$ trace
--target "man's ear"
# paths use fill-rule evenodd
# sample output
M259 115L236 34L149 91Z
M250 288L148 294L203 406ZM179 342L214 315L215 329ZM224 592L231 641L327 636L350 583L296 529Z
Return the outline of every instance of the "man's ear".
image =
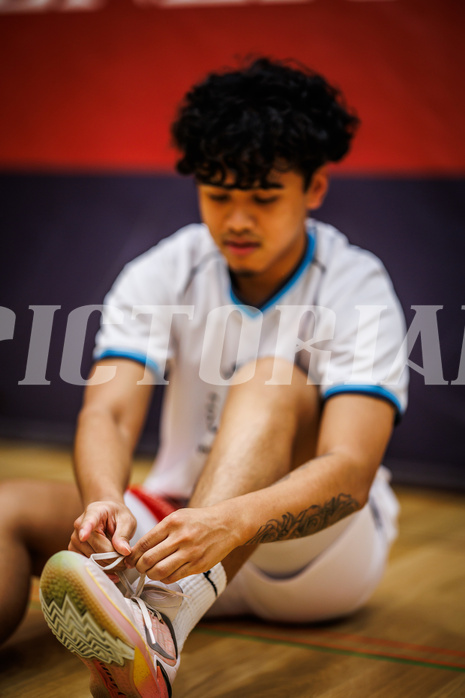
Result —
M309 210L313 210L319 208L323 202L329 187L329 174L327 165L324 165L315 171L307 191L307 206Z

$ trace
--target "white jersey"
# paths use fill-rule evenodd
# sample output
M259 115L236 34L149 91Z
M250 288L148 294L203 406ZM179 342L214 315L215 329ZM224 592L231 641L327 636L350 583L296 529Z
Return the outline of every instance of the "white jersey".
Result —
M348 239L333 227L310 219L307 224L308 242L304 258L279 290L258 309L244 304L235 295L226 263L213 241L206 226L201 224L187 226L125 266L106 299L101 328L97 336L94 358L125 357L146 364L153 381L167 384L162 414L159 452L146 484L147 489L165 495L186 499L191 495L215 436L231 377L239 366L249 366L251 376L256 360L261 357L278 356L298 364L319 388L322 400L341 393L359 393L390 401L401 415L406 406L408 381L404 346L405 330L403 315L385 268L373 254L349 244Z

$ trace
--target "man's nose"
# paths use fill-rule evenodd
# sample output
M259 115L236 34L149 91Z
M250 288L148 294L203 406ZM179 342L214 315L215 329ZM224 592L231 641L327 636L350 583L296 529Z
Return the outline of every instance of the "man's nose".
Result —
M253 217L245 205L233 205L227 215L227 226L229 229L239 233L243 231L245 232L252 227L254 222Z

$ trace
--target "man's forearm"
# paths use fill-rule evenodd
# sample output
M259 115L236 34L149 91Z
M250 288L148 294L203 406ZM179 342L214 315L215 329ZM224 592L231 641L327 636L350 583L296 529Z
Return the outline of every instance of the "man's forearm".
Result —
M91 502L104 500L121 501L129 480L131 464L132 449L127 438L110 411L91 407L83 409L80 414L76 434L74 456L74 464L77 483L85 506Z
M302 537L316 533L324 529L363 507L366 502L373 474L367 469L364 473L340 454L327 454L308 462L271 486L218 504L219 507L224 506L226 515L233 515L237 522L241 522L241 532L242 544L255 544Z
M169 515L136 544L130 561L151 578L171 583L191 574L205 572L221 560L229 582L257 544L306 536L322 530L362 507L366 499L371 477L366 469L366 488L354 483L361 468L341 455L329 454L308 462L308 467L303 466L273 485L201 507L191 507L179 510Z
M124 491L129 483L132 455L145 419L154 386L138 385L144 374L144 366L132 361L123 359L114 359L116 370L114 378L107 382L93 384L91 375L84 396L84 404L79 416L75 441L74 462L76 478L83 502L83 512L75 521L69 545L70 550L89 556L96 552L108 552L114 550L123 555L128 555L131 549L129 544L136 527L136 520L124 502ZM109 360L101 360L102 365Z

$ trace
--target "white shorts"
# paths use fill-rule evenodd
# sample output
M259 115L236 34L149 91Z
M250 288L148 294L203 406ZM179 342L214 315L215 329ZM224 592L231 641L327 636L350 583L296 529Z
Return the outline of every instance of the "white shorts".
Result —
M305 623L331 619L347 615L361 607L373 593L383 574L391 545L397 534L398 503L389 484L389 471L381 465L370 492L369 503L361 510L323 531L304 538L261 545L244 565L209 611L207 617L231 616L249 614L272 621ZM133 542L156 524L156 518L130 491L126 496L126 502L137 518L138 526Z

